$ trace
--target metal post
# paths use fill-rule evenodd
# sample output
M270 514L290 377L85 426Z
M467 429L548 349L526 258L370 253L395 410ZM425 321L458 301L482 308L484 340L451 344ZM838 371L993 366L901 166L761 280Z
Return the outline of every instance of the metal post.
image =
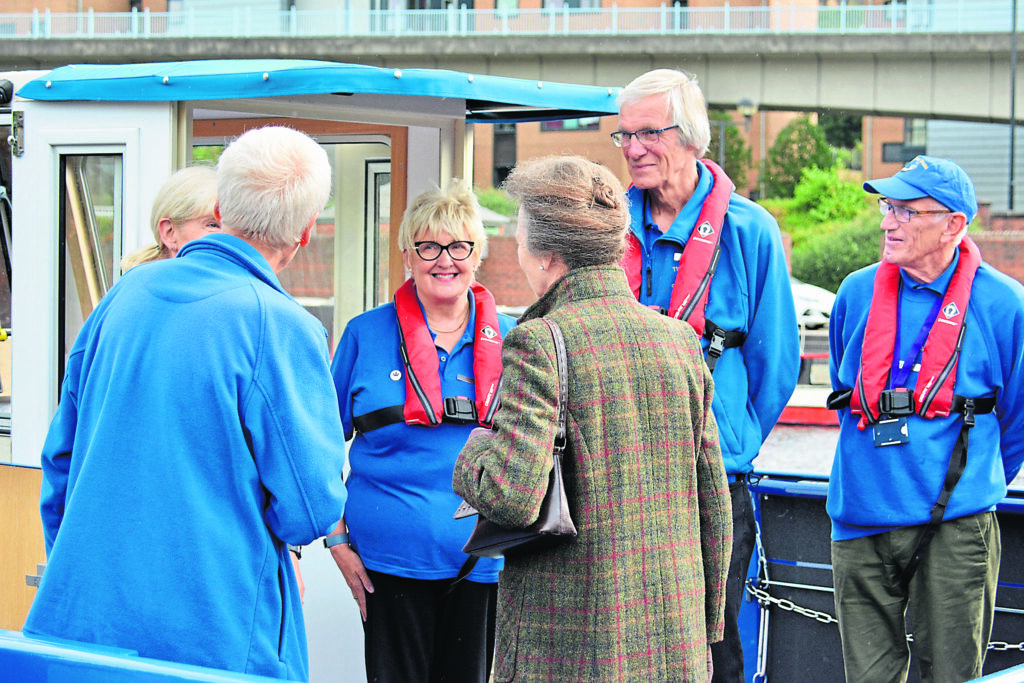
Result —
M726 121L722 120L717 121L718 126L719 138L718 160L718 164L723 170L725 167L725 137Z
M1014 209L1015 163L1015 100L1017 57L1017 0L1013 0L1012 6L1011 35L1011 68L1009 138L1009 167L1008 198L1007 207L1010 212Z

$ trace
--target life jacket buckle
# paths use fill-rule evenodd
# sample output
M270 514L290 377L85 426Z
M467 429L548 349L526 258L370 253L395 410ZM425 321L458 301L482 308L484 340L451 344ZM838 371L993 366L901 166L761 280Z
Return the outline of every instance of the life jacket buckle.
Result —
M464 397L445 397L444 402L444 421L463 424L473 423L477 422L477 410L474 402L468 398Z
M900 387L898 388L883 390L880 395L879 406L880 412L893 417L914 415L915 410L913 393L907 387Z
M975 427L975 404L973 398L965 398L963 411L964 419L964 426L969 429Z
M711 333L709 341L708 356L718 359L724 351L726 340L726 331L720 327L716 327Z

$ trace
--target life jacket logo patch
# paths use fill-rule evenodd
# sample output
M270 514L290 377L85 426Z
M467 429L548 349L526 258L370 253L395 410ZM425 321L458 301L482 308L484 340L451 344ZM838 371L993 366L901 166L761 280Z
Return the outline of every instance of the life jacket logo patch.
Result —
M955 302L950 302L942 309L942 313L947 319L951 319L959 316L960 312Z
M698 234L702 237L706 238L714 233L714 229L709 221L703 221L697 229Z
M492 339L499 335L490 325L486 325L481 331L482 336L483 334L487 339Z

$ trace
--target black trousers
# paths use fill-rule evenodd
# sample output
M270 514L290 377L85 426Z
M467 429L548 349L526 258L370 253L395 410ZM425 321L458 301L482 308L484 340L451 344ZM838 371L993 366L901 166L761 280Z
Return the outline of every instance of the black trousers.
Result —
M367 570L375 591L367 594L367 619L364 624L365 660L368 681L378 683L487 683L493 658L497 583L485 584L462 580L452 590L452 579L436 580L409 579Z
M753 506L745 478L741 477L740 481L730 484L733 524L733 545L726 588L724 639L711 647L714 667L713 683L741 683L744 679L744 659L738 624L738 615L744 599L745 581L755 542L755 527Z

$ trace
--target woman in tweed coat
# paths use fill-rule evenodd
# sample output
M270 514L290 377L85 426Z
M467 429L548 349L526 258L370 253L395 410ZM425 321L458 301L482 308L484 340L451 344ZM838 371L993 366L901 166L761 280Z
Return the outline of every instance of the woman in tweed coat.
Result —
M476 429L458 458L453 477L453 488L486 517L506 526L526 526L535 520L547 486L557 415L557 381L553 341L539 317L556 321L564 333L568 359L568 456L565 475L578 537L549 550L507 560L499 581L495 681L709 681L709 644L722 638L724 589L731 548L730 500L711 405L713 385L693 330L636 303L619 263L629 214L621 186L609 170L581 157L548 157L516 166L505 187L521 203L518 230L520 264L538 298L503 340L503 400L492 431Z

